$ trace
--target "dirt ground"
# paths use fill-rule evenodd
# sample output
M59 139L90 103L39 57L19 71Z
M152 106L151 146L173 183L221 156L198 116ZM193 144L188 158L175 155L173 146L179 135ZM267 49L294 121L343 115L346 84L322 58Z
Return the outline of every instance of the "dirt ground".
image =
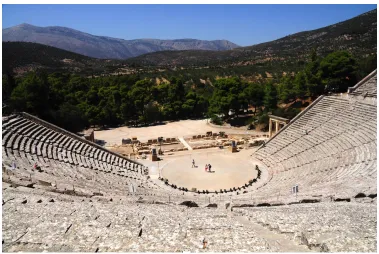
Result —
M134 151L132 145L123 146L119 145L114 145L116 146L108 147L106 148L112 151L125 156L128 157L128 155L134 153Z
M189 189L196 188L199 190L206 190L213 191L223 189L227 189L244 185L250 180L256 177L257 173L253 164L249 159L249 155L254 151L252 149L248 150L242 150L237 153L232 153L227 149L214 149L210 150L205 150L201 153L194 153L189 151L185 154L177 156L167 157L161 162L159 168L156 164L156 168L160 170L160 175L170 180L168 181L181 187L185 187ZM205 171L205 164L212 164L211 172ZM192 167L192 160L195 160L196 167Z
M116 145L114 144L121 145L122 139L137 137L139 141L146 142L150 139L155 139L159 137L165 137L163 138L173 137L190 137L193 135L204 134L208 131L217 132L223 131L227 134L263 134L263 132L252 130L247 131L246 127L236 128L224 128L214 127L207 124L207 120L203 120L185 120L166 123L165 125L161 125L146 127L122 127L106 130L98 131L94 131L95 139L102 140L106 142L105 146Z
M244 149L237 153L232 153L227 149L219 149L218 147L205 149L175 152L168 152L161 156L162 161L156 162L152 162L149 154L145 160L137 156L132 157L150 168L150 176L156 179L160 175L180 187L195 188L199 190L218 190L241 186L245 184L250 180L256 177L257 173L254 166L250 160L250 156L255 148L246 150ZM223 131L231 138L237 139L265 134L265 133L253 130L246 130L246 127L236 128L221 128L209 125L206 120L183 120L185 121L170 122L163 125L135 128L123 127L107 130L99 131L95 131L95 138L106 142L105 146L109 149L122 154L126 154L134 152L132 146L121 146L121 139L136 137L140 142L146 142L150 139L155 139L159 137L170 138L175 138L184 137L191 146L203 145L217 141L213 140L192 140L192 136L197 135L204 135L209 131L216 133ZM162 151L184 146L181 143L162 146ZM204 171L205 164L212 164L212 173ZM192 158L198 167L192 168Z

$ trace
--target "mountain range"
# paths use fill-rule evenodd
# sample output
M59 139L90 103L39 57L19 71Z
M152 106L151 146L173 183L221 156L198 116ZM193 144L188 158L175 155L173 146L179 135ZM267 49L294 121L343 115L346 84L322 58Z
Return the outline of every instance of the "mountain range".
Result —
M318 55L324 56L334 51L343 50L349 51L357 58L363 58L377 52L377 9L375 9L345 21L314 30L296 33L276 40L250 46L246 47L239 47L231 50L219 51L198 51L194 50L184 51L176 51L172 52L166 51L156 52L143 55L130 59L133 63L143 66L239 66L253 65L271 62L286 64L306 61L311 51L316 50Z
M62 37L62 42L70 49L64 50L36 43L24 42L22 37L17 38L20 42L3 42L3 71L14 72L18 75L30 70L45 69L52 71L67 71L89 75L125 74L144 71L162 73L162 71L173 71L184 70L187 74L191 69L203 73L207 70L213 70L221 75L231 75L226 73L234 71L238 69L238 73L270 72L291 72L296 71L308 61L310 53L315 49L319 56L324 56L334 51L343 50L349 51L358 60L376 56L377 48L377 11L376 9L345 21L315 30L296 33L276 40L246 47L240 47L229 50L215 51L210 50L167 50L149 53L124 60L118 59L109 60L89 57L75 53L80 49L103 53L102 48L96 48L94 43L88 50L83 45L79 47L69 43L74 36ZM11 36L12 32L16 38L20 34L15 29L3 30L3 40L10 40L4 34ZM179 49L179 44L171 42L164 45L174 45ZM153 41L164 42L157 40L149 40Z
M69 28L57 26L43 27L34 26L29 24L22 24L8 28L2 30L3 41L11 41L32 42L55 47L91 57L105 59L125 59L138 56L144 54L158 51L189 50L209 50L216 51L233 49L240 46L226 40L215 40L211 41L191 39L163 40L153 39L145 39L127 40L102 36L97 36L93 35Z

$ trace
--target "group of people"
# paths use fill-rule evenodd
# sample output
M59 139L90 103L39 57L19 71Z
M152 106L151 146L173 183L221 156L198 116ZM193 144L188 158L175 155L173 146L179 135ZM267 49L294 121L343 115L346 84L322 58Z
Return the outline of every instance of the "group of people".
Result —
M208 172L212 172L211 169L212 168L211 164L206 164L205 167L205 171ZM192 168L197 167L195 164L194 158L192 161Z
M212 168L211 164L206 164L205 167L205 171L210 172L211 172L211 168Z

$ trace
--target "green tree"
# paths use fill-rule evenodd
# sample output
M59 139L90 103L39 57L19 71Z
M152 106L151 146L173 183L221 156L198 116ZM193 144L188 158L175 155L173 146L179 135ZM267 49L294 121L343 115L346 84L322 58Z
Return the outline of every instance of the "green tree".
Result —
M280 82L277 87L278 93L278 98L281 102L286 103L293 101L296 99L296 93L294 85L294 79L290 76L289 75L282 77L282 78Z
M78 106L72 105L66 102L59 107L59 109L56 114L56 124L60 126L64 126L65 128L66 129L73 132L77 132L82 130L86 127L88 126L88 122L86 118L85 113Z
M273 83L270 81L266 83L265 88L264 103L265 111L267 112L269 111L277 108L277 90Z
M218 114L222 114L225 118L229 118L229 111L233 110L237 115L240 109L247 109L246 97L244 93L244 86L239 78L234 77L232 78L227 78L219 79L214 83L215 89L212 96L210 100L209 115Z
M49 100L49 88L47 82L43 78L37 76L36 73L30 73L19 85L12 91L11 98L11 103L13 108L18 111L25 111L38 116L45 116L49 109L49 104L45 102Z
M143 119L143 120L146 124L145 120L147 119L145 115L145 111L146 107L145 106L151 101L152 97L151 91L152 85L153 85L151 81L144 79L146 80L141 80L136 82L132 87L132 88L129 92L129 98L133 101L134 111L136 114L134 117L135 120L139 119Z
M308 91L306 75L303 71L301 71L297 73L294 80L294 93L297 99L298 98L303 99L308 96Z
M357 76L357 80L361 80L362 79L376 69L377 69L377 57L376 53L374 54L373 54L361 59L358 64Z
M263 105L263 98L265 93L264 88L263 86L257 83L249 83L245 90L245 95L249 104L254 107L254 113L258 112L257 111L257 108L261 108Z
M12 73L8 72L2 76L2 97L3 103L9 104L8 103L9 101L12 93L17 84Z
M356 61L350 53L345 51L338 51L332 53L328 55L321 61L320 66L320 75L322 79L322 82L325 86L326 90L334 92L346 92L348 87L354 86L357 82L356 78L356 74L357 66Z
M314 98L324 93L324 85L322 84L319 69L320 71L320 59L318 58L315 50L313 50L311 54L310 61L306 66L305 69L305 73L307 81L307 89L308 95Z

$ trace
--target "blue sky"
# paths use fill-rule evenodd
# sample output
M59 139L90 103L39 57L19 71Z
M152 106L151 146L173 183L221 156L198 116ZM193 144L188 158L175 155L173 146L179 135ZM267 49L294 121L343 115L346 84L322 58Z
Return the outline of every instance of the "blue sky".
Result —
M226 39L242 46L247 46L276 39L291 34L302 31L315 29L345 20L376 8L376 5L3 5L3 28L9 27L23 23L27 23L38 26L64 26L92 34L127 39L152 38L161 39L174 39L189 38L209 40Z

